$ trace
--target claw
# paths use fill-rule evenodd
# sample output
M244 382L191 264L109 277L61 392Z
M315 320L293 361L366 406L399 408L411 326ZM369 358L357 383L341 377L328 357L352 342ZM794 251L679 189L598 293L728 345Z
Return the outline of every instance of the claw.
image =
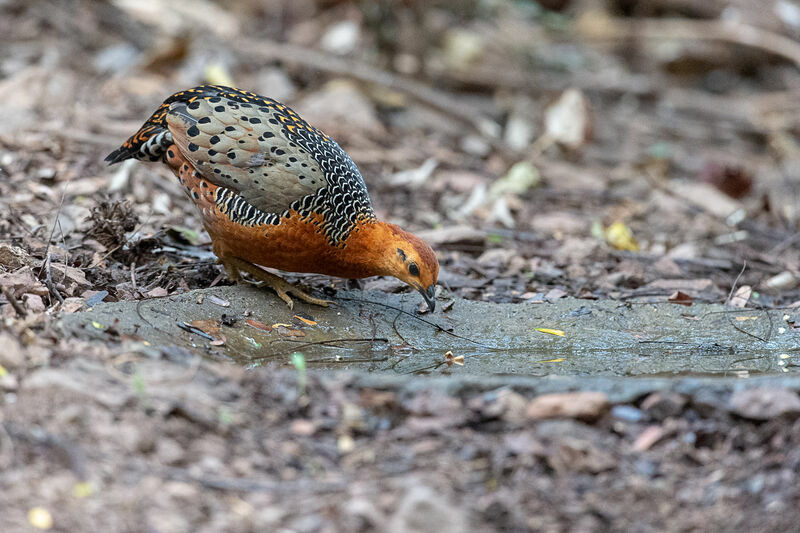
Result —
M249 273L252 277L262 282L272 288L276 293L287 305L292 311L294 303L289 293L300 299L311 304L318 305L325 307L335 302L327 300L316 298L307 294L303 291L289 283L280 277L265 270L253 264L237 258L225 258L222 262L230 278L237 280L242 279L238 272L243 271Z

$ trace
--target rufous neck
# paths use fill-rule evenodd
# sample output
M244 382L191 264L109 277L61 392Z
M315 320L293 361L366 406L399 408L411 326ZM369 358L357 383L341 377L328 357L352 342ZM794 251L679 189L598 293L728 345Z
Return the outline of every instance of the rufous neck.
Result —
M393 252L391 247L398 229L396 226L380 221L370 221L359 225L353 230L345 242L345 246L337 249L335 255L332 259L337 263L337 269L342 271L341 277L357 278L386 275L393 275L391 260Z

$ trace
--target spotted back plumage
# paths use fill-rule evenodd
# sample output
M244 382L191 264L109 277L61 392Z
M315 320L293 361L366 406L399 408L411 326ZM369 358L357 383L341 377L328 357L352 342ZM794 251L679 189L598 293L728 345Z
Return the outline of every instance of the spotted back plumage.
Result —
M136 134L105 159L112 164L129 158L156 161L162 159L166 149L174 144L202 177L217 186L216 201L219 208L235 222L245 225L276 225L296 211L300 217L314 220L332 245L340 246L358 223L375 219L364 181L356 165L335 141L303 120L291 109L275 100L237 89L214 85L206 85L173 94L165 100Z

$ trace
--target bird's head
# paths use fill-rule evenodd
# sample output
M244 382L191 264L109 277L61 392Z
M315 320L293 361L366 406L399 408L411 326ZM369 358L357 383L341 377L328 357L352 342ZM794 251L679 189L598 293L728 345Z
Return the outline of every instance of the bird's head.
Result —
M420 292L428 305L429 310L433 311L435 307L435 286L438 278L439 264L434 252L428 244L420 238L393 225L387 225L391 228L390 235L384 245L383 254L384 266L386 273L395 277L411 286Z

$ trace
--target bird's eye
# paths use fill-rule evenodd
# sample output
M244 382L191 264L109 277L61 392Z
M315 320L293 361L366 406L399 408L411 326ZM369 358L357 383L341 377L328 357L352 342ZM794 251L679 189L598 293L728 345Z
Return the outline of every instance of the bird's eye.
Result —
M418 266L413 261L409 266L409 273L414 276L419 276L420 272Z

